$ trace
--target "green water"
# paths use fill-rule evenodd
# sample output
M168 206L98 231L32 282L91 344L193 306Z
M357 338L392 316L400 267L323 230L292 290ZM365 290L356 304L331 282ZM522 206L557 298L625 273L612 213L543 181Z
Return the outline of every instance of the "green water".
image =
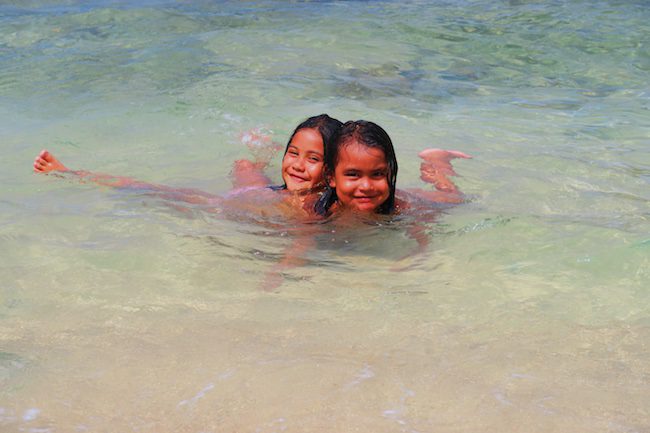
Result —
M98 1L0 1L0 142L3 163L0 179L0 432L118 431L123 432L647 432L650 428L650 147L650 10L646 1L248 2ZM404 226L319 227L314 247L305 253L305 265L288 270L277 292L260 289L265 276L292 243L291 231L236 218L221 218L197 208L184 213L153 197L30 172L34 156L47 147L68 166L223 194L229 191L232 161L250 156L239 134L263 126L282 144L300 120L323 111L342 120L364 118L382 124L394 141L400 165L398 187L421 187L417 152L427 147L458 149L475 157L455 163L458 184L470 200L425 225L431 242L423 254L397 260L415 247ZM267 171L272 180L279 180L279 156Z

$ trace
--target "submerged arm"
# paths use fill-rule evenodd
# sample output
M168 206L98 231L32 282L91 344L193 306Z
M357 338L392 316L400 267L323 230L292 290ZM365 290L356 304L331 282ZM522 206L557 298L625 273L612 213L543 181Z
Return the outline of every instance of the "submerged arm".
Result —
M233 188L238 189L248 187L262 187L270 185L271 181L263 171L265 165L245 159L234 161L232 172L231 172Z
M276 289L283 283L284 279L283 272L303 265L308 261L304 257L307 252L314 247L315 242L313 237L307 233L303 233L293 240L291 245L286 248L282 259L271 268L266 274L262 284L262 288L267 291L272 291Z
M195 204L210 204L215 200L221 199L217 196L203 191L186 188L174 188L166 186L144 182L128 177L116 176L80 170L70 170L64 165L52 154L48 150L43 150L35 159L33 166L36 173L68 173L75 176L82 182L91 182L100 185L114 188L129 189L153 193L163 198Z

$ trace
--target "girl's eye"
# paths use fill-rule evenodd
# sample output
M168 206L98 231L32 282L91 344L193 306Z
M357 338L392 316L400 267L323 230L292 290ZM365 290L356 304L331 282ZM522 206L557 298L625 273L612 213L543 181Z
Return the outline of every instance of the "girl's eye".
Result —
M358 177L359 175L359 173L354 171L347 171L349 172L344 172L344 176L349 177Z
M311 157L309 158L308 158L310 162L319 163L320 161L321 160L317 157Z
M384 170L379 170L381 171L377 171L373 172L373 176L376 177L385 177L387 176L387 172Z

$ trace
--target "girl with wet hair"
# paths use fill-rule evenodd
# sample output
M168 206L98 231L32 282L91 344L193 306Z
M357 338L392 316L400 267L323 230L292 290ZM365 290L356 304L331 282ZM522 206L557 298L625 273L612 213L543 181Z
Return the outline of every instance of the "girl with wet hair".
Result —
M385 130L373 122L362 120L346 122L339 131L332 145L326 148L325 157L325 175L327 188L315 206L315 210L318 214L326 216L337 211L349 211L360 213L395 214L412 207L416 201L439 203L457 203L463 201L463 196L454 183L449 180L448 175L455 175L450 162L452 158L471 158L462 152L437 149L428 149L418 154L424 161L421 166L421 179L436 186L436 191L417 189L402 191L396 190L396 181L398 166L392 142Z
M278 150L270 141L270 137L253 132L246 135L244 140L256 157L255 162L245 159L236 161L232 172L233 178L233 187L238 188L245 188L265 186L275 190L286 190L292 192L307 194L311 192L322 191L324 187L323 176L323 165L326 148L330 146L342 123L326 114L322 114L308 118L297 126L290 137L284 151L281 169L283 184L279 185L271 185L270 179L264 175L263 171L269 162L269 151Z

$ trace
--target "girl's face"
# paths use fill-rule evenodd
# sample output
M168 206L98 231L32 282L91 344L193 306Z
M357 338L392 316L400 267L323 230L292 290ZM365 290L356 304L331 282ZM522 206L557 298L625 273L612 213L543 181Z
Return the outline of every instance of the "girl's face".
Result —
M333 176L329 183L331 187L336 189L336 194L342 207L361 212L375 212L390 196L390 187L388 179L389 169L384 152L380 149L368 147L354 140L340 149Z
M313 189L319 186L323 183L323 173L324 147L322 137L316 128L302 128L293 137L282 160L282 177L287 187L287 190L292 192Z

